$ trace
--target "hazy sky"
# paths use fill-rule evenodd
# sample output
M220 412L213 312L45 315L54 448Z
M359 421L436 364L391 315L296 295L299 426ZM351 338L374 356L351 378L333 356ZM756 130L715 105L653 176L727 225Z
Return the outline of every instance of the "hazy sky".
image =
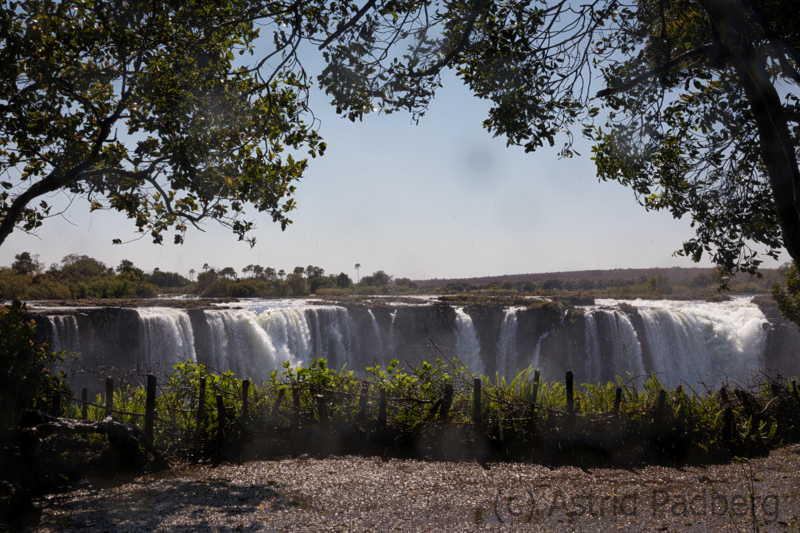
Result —
M211 221L204 232L189 229L184 246L154 245L148 237L127 245L111 245L112 238L136 238L134 224L113 212L88 213L88 202L78 199L62 218L47 219L36 237L15 230L0 250L0 265L9 265L20 251L37 252L48 265L71 253L90 255L114 266L126 258L145 270L199 271L203 264L240 269L251 263L287 270L314 264L331 273L345 272L355 278L354 263L362 264L361 276L380 269L396 276L416 279L479 276L570 270L681 266L697 266L688 259L671 255L692 232L688 220L675 221L668 213L648 213L635 202L632 191L615 183L598 183L588 144L580 141L576 146L582 156L567 160L557 159L558 145L527 155L522 148L506 148L503 138L492 138L481 126L489 105L472 97L456 78L448 77L425 117L415 126L407 113L370 114L359 124L337 116L321 94L313 95L312 105L328 148L324 157L313 160L295 195L299 207L290 216L294 222L284 233L266 217L248 213L257 223L257 243L254 249Z

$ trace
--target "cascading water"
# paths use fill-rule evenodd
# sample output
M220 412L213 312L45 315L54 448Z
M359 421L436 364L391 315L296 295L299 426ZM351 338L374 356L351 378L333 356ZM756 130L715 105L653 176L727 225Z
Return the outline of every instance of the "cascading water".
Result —
M766 320L758 307L743 298L723 303L647 301L632 301L638 312L623 312L616 301L604 300L556 318L537 308L482 309L474 320L461 306L446 311L434 306L352 310L340 305L316 305L296 300L241 302L234 309L192 310L161 308L76 310L73 315L61 312L46 317L50 327L43 328L53 349L80 353L75 369L122 368L168 372L177 360L195 360L219 371L228 371L256 380L266 379L286 361L293 365L308 365L314 357L327 359L330 366L338 368L345 364L357 371L376 360L376 350L401 351L433 338L446 349L451 349L473 371L483 373L486 368L495 368L508 379L530 364L543 370L546 379L563 379L565 370L573 370L579 382L608 381L629 372L634 376L655 370L665 384L673 386L681 381L714 383L727 376L743 380L765 366ZM85 378L101 383L103 370ZM497 362L486 360L488 353L496 354Z
M330 365L335 368L339 368L352 361L358 345L357 331L354 322L345 308L336 306L314 306L308 308L307 316L313 324L313 357L327 359ZM311 362L309 358L302 362L306 364Z
M367 311L371 319L372 324L375 335L379 353L383 353L383 345L379 326L375 316L371 309Z
M159 370L158 366L166 364L171 368L176 362L190 360L195 361L194 336L190 319L185 311L167 308L138 308L142 347L141 352L142 359L138 361L140 368Z
M283 362L287 360L290 364L308 366L314 357L327 359L330 365L338 368L351 361L357 339L354 325L345 308L334 306L299 306L262 311L259 315L247 310L206 311L206 319L210 328L211 342L211 358L208 364L217 369L225 369L257 379L263 379L273 370L280 368Z
M474 325L471 317L466 313L462 307L456 307L456 354L462 362L473 372L484 372L484 364L480 355L480 345Z
M727 378L746 380L759 370L764 368L764 347L767 335L763 327L765 319L759 308L747 299L735 298L727 302L719 303L664 301L638 301L632 302L638 309L643 321L654 371L663 373L663 382L674 385L683 380L692 383L703 381L716 382Z
M58 315L50 317L51 321L52 337L52 346L55 351L75 351L79 350L80 344L80 338L76 316L68 315Z
M392 350L396 347L395 340L395 333L394 328L396 317L397 319L398 310L394 310L394 311L390 313L391 321L389 331L389 336L388 341L389 345L389 349Z
M276 369L282 359L294 363L290 354L280 353L282 345L278 342L274 343L258 320L259 316L248 310L226 310L222 311L207 311L205 314L210 333L210 348L206 357L198 361L220 371L230 370L240 376L257 380L262 379L272 370ZM293 338L298 346L303 346L304 333L301 327L291 328ZM276 340L281 341L280 336L276 334Z
M533 352L532 363L532 367L535 369L539 369L540 365L541 346L543 341L550 335L550 331L545 331L539 338L536 344Z
M505 315L501 327L497 350L498 361L497 362L497 370L502 375L509 377L513 371L510 365L516 361L517 356L516 349L517 322L517 311L522 308L512 307L505 310Z
M586 364L585 369L587 382L594 383L605 381L613 381L618 376L624 378L628 372L634 377L645 375L645 369L642 357L642 348L640 344L633 325L626 314L618 310L595 309L585 311L585 321Z

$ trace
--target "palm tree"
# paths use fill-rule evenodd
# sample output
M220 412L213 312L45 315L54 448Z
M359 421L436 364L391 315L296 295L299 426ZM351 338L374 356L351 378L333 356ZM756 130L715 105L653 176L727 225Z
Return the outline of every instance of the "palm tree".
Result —
M359 272L361 267L360 263L356 263L355 266L355 268L357 272L357 284L359 281Z

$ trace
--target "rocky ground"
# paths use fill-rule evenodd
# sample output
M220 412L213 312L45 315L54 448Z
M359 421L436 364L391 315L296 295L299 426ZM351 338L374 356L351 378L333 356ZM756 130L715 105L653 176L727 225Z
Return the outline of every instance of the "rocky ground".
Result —
M172 470L139 478L135 482L104 490L82 490L41 498L35 503L43 510L40 526L29 531L62 532L83 530L100 531L513 531L798 531L800 524L800 445L775 450L769 457L754 459L746 463L678 468L652 466L627 469L548 467L533 464L491 463L485 468L474 462L454 463L355 457L297 458L216 466L179 466Z

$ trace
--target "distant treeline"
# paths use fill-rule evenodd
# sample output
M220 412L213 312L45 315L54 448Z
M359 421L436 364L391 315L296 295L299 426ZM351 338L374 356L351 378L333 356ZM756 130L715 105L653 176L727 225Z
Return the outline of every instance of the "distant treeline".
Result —
M727 292L735 294L755 294L768 293L773 283L782 283L789 266L788 263L777 269L762 270L762 277L742 274L727 280L721 279L715 269L699 270L690 278L685 277L671 278L663 274L611 279L600 277L596 280L588 279L578 279L574 280L551 278L536 282L529 280L512 281L508 280L477 284L461 281L450 281L436 288L438 292L451 294L456 293L519 293L540 295L544 296L558 294L580 292L597 297L619 298L710 297ZM727 281L727 290L720 291L723 281ZM430 287L422 287L426 289L430 291Z
M86 255L70 254L48 268L36 256L23 251L10 266L0 268L0 298L27 300L102 298L146 298L164 295L190 294L205 297L297 297L310 296L340 298L359 295L466 294L499 296L534 295L548 296L580 293L596 297L621 298L714 298L723 280L714 269L655 269L591 271L588 278L576 278L571 274L565 278L544 278L511 280L520 276L506 276L483 283L443 280L439 285L418 283L406 278L397 278L381 270L359 277L355 283L347 273L326 274L325 270L313 265L296 267L290 272L251 264L238 271L232 267L216 268L205 263L199 271L190 270L187 276L157 269L147 273L126 259L114 268ZM763 269L761 278L742 274L727 281L731 293L738 294L757 294L769 292L772 284L784 282L789 263L777 269ZM610 273L636 273L641 275L627 278L610 278ZM680 271L681 275L667 276L674 271ZM640 273L651 271L656 273L649 276Z
M684 267L671 267L667 268L645 268L566 271L543 273L536 273L460 278L414 280L420 287L443 287L450 283L461 283L478 286L487 286L493 283L498 285L504 282L529 282L540 284L550 280L558 280L574 283L589 281L596 282L612 282L617 286L644 278L648 279L659 276L665 276L673 283L679 283L688 282L697 276L710 274L716 277L716 270L712 268ZM767 276L775 272L774 269L761 269L762 274Z
M110 298L118 299L155 297L161 294L190 294L205 297L301 297L313 294L324 296L337 296L379 294L407 294L415 292L417 285L407 278L397 279L381 270L360 278L356 284L345 272L326 275L324 269L315 266L297 267L289 273L258 265L249 265L242 269L241 275L232 267L214 268L205 263L200 271L190 270L188 278L178 273L163 271L157 268L148 273L135 266L132 261L124 260L116 267L110 267L98 260L85 255L71 254L46 269L37 255L24 252L15 256L15 261L9 266L0 268L0 300L38 300L59 299Z
M257 265L249 265L243 269L241 278L232 267L228 267L218 270L205 264L202 272L197 274L197 281L192 290L197 294L207 297L298 297L310 295L332 297L354 295L387 294L413 294L418 288L416 284L407 278L396 278L379 269L371 275L361 277L356 284L345 272L326 275L324 269L311 265L305 267L297 266L291 273Z

